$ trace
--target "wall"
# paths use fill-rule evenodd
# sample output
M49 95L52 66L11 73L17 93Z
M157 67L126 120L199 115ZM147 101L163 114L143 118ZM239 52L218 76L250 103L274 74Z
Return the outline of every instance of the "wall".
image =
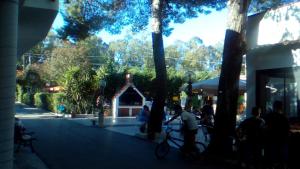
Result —
M299 16L300 2L295 2L277 9L273 9L268 11L253 15L248 17L247 34L247 46L248 50L246 58L247 70L247 114L249 115L253 106L256 105L255 95L256 89L256 70L270 69L279 68L290 67L300 65L300 50L292 52L291 48L300 48L300 43L298 42L298 47L294 47L297 45L291 45L283 42L300 41L299 26L294 25L299 25L299 21L297 20L297 16ZM298 10L288 10L293 8Z
M300 66L300 46L298 50L293 50L289 48L287 46L273 45L273 47L269 47L269 49L266 45L265 49L261 48L261 50L257 50L256 52L251 52L247 55L246 59L247 69L247 114L248 116L251 112L251 108L256 105L256 70L272 69L279 68L291 67L296 66Z

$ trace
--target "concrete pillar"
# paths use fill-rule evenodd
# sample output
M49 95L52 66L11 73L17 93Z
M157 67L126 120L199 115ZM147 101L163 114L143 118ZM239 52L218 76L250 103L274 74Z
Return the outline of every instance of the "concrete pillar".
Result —
M14 120L14 107L15 93L16 71L17 42L18 14L18 0L1 0L0 3L0 134L0 169L13 169L13 142Z

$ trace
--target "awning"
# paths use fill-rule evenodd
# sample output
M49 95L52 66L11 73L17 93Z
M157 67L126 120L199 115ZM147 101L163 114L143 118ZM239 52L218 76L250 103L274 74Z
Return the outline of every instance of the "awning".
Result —
M203 80L196 82L193 83L192 86L193 91L202 92L209 94L213 94L216 95L217 93L219 82L219 77L218 77L211 79ZM246 91L246 80L239 79L239 90L242 91Z

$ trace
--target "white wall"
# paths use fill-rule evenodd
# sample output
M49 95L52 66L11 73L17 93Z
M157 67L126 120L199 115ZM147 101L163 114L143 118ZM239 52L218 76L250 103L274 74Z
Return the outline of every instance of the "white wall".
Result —
M271 44L272 44L288 40L294 40L299 39L300 35L299 27L300 27L298 19L300 12L295 10L291 10L291 6L295 9L300 9L300 2L296 2L289 5L286 5L280 8L268 11L262 20L259 25L258 44L258 45Z

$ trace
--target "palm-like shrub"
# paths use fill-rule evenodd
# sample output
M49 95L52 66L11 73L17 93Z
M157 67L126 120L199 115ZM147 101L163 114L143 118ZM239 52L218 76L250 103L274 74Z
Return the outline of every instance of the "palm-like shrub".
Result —
M73 67L70 69L65 73L65 77L64 86L66 94L66 99L69 103L68 107L71 108L71 112L74 113L83 113L87 114L92 112L92 110L94 95L96 91L98 86L99 80L96 73L88 66L84 66L86 67Z

